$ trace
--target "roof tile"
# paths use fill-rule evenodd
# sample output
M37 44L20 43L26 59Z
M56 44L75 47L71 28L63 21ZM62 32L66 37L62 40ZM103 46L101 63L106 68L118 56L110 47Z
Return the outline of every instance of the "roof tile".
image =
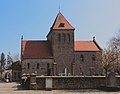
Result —
M74 50L77 51L100 51L100 50L94 42L95 41L75 41L74 44Z
M22 43L22 51L23 49L22 54L23 58L53 58L50 45L48 41L35 41L31 40L33 41L29 40L23 40Z
M52 27L52 29L56 29L58 30L61 29L59 30L64 29L73 29L74 30L75 29L65 18L61 13L62 12L59 12L56 18Z

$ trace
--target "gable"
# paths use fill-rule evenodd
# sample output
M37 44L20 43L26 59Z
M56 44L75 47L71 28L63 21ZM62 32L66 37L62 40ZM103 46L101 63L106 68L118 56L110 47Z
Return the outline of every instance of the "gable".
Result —
M64 29L70 29L74 30L75 29L66 19L61 13L62 12L59 12L56 18L52 27L53 31L55 29L56 31L56 29L58 30L61 29L59 30Z

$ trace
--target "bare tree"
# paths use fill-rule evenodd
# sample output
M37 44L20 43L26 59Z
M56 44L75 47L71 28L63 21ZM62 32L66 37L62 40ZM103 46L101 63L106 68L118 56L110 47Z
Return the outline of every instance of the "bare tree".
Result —
M11 66L13 62L13 61L10 51L7 56L7 69L11 68Z
M120 67L120 63L119 65L120 59L120 31L119 31L116 36L112 37L109 41L108 47L114 52L116 58L115 63L115 71L119 73L120 75L120 69L119 71Z
M111 71L114 71L115 67L115 63L116 57L114 51L110 49L104 49L102 55L102 64L105 71L105 75L107 76L107 73Z
M19 53L15 53L14 56L13 62L14 60L14 62L20 60L20 58Z

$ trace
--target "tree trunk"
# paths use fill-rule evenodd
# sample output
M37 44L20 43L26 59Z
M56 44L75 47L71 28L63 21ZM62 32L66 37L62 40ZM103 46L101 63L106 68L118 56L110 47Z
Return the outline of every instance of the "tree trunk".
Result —
M105 71L105 83L106 81L105 85L107 86L108 78L107 80L108 76L107 74L108 70L106 68Z

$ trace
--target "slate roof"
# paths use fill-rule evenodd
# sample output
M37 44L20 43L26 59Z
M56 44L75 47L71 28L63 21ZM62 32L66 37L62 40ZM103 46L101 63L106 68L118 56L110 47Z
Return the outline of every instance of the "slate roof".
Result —
M23 40L22 43L22 58L53 58L51 47L48 41L38 41L34 40L36 41L32 40Z

